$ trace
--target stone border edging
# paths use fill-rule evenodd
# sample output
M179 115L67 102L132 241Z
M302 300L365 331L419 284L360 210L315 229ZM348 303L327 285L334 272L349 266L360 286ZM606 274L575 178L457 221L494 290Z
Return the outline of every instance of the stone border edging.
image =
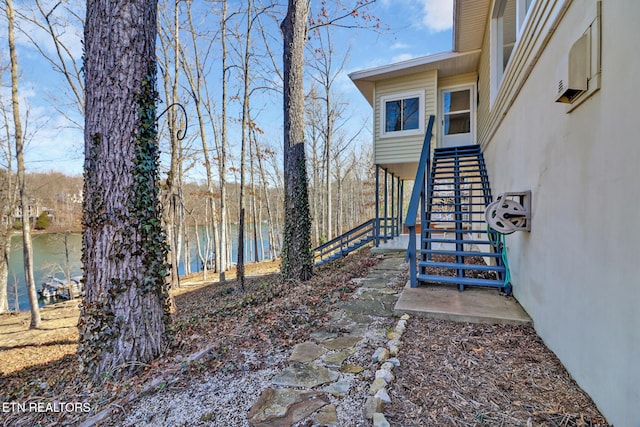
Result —
M387 390L387 386L391 384L395 379L393 372L394 368L400 366L400 361L398 358L399 351L401 344L401 338L406 329L406 324L410 317L408 314L403 314L397 323L394 331L387 333L388 342L386 347L381 347L377 348L372 356L372 360L377 363L381 363L380 369L376 370L374 380L370 386L369 395L363 409L363 416L367 419L372 419L374 427L389 427L390 425L383 412L384 404L391 403L391 399Z

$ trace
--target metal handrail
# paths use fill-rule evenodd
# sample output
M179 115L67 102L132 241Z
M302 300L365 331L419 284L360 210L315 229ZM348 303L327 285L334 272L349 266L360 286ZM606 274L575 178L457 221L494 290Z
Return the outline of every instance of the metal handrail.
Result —
M391 238L395 237L393 231L399 219L390 217L388 218L379 218L378 221L374 218L365 222L321 245L313 249L314 259L316 264L335 254L339 253L343 256L371 241L375 239L377 232L383 228L386 235L387 229L391 229L391 234L386 236ZM388 225L382 226L379 224L386 220ZM354 247L354 242L357 242Z
M423 208L420 217L424 219L425 213L424 207L426 198L425 189L425 181L430 180L431 146L431 140L433 127L435 116L431 115L427 127L412 193L405 222L409 235L409 245L407 249L407 257L409 261L410 275L410 287L417 287L417 265L416 242L416 218L421 200ZM424 220L421 226L425 227ZM427 183L427 189L431 186Z

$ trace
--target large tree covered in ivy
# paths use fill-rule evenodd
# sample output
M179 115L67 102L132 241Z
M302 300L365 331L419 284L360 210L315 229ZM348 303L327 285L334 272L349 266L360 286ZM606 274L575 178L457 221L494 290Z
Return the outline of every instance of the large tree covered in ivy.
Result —
M307 19L309 12L309 4L307 0L289 0L287 13L281 26L284 43L283 68L284 74L284 183L285 187L284 210L284 240L282 250L282 274L286 279L299 280L308 280L313 272L313 259L311 255L311 219L309 209L309 201L306 162L304 150L304 51L307 38Z
M281 269L285 280L307 280L312 276L313 260L311 249L311 224L305 152L304 53L309 31L333 25L338 25L344 28L368 28L379 30L381 20L369 14L366 9L377 0L355 0L348 6L341 1L330 2L337 11L332 15L327 8L328 2L322 1L318 15L309 20L310 0L288 0L287 13L281 25L284 43L283 50L284 150L285 219ZM352 19L351 23L337 24L346 19Z
M282 261L282 271L284 278L295 280L308 280L312 274L313 261L311 251L311 224L308 194L308 188L304 142L305 138L304 103L304 75L303 66L308 27L307 27L309 4L307 0L289 0L286 16L281 25L284 42L283 67L284 87L284 170L285 198L285 216Z
M158 199L158 167L159 159L156 129L156 57L155 53L157 0L88 0L85 27L85 142L83 236L82 258L86 293L81 312L79 354L83 367L88 370L96 381L129 373L143 362L147 362L158 356L165 345L170 315L170 302L165 279L168 267L165 262L167 249L161 223L161 211Z

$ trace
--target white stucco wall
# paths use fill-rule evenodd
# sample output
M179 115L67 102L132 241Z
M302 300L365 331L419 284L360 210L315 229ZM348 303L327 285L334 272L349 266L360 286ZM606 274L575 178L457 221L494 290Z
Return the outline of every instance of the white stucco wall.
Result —
M595 95L569 114L565 105L554 102L557 65L584 30L585 5L592 5L594 0L573 0L498 128L483 145L494 196L505 191L532 190L532 229L530 233L517 233L506 238L516 297L534 320L536 330L551 350L555 352L580 386L589 393L609 422L619 427L640 427L640 252L640 34L637 30L640 8L639 0L610 0L602 3L602 85ZM481 80L489 73L480 69Z

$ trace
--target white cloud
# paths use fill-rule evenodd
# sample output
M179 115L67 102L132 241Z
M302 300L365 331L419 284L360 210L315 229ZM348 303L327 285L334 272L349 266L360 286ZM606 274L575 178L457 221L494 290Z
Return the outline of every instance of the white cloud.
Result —
M405 61L410 60L416 57L417 56L409 53L405 53L397 55L391 58L393 63L401 62Z
M430 30L430 31L437 32L448 30L452 28L453 22L453 0L420 0L424 15L422 19L422 24Z
M400 42L395 42L397 43L392 44L390 48L394 50L406 49L410 47L408 44Z
M67 1L54 8L57 3L55 0L44 0L42 9L46 12L52 11L50 17L52 26L61 43L67 48L74 60L79 60L82 55L83 26L80 20L84 13L84 2L79 0ZM16 20L16 43L21 47L25 48L35 54L33 43L37 44L46 54L55 57L56 53L56 48L50 36L44 29L46 25L41 14L34 4L25 1L17 10L18 16ZM26 20L20 16L27 16ZM39 24L33 23L35 19Z

